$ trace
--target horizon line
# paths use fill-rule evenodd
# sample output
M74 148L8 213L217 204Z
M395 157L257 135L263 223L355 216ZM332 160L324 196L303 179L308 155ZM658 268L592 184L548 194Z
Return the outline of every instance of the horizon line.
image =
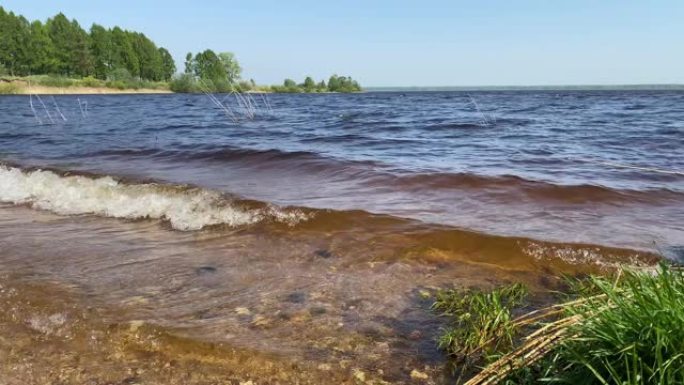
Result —
M432 85L422 86L424 85L398 86L364 86L363 88L367 90L376 89L399 89L408 90L412 89L421 90L428 90L432 89L439 90L449 89L458 90L485 89L577 89L596 88L607 89L614 88L618 89L631 88L638 88L643 89L647 88L662 89L684 89L684 83L625 83L623 84L562 84L540 85L442 85L438 86Z

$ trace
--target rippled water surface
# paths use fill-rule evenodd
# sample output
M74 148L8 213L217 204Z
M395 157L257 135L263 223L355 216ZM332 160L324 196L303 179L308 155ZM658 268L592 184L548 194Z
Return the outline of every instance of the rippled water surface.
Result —
M102 174L191 184L276 204L343 210L358 209L506 235L519 235L565 242L587 242L648 249L655 242L667 246L684 243L684 197L684 94L680 92L493 92L373 93L350 95L255 95L256 114L252 120L236 111L241 119L236 123L204 95L44 97L50 116L41 107L33 114L26 97L3 97L0 106L0 157L21 165L52 166L63 170L85 170ZM228 108L238 106L232 95L222 99Z

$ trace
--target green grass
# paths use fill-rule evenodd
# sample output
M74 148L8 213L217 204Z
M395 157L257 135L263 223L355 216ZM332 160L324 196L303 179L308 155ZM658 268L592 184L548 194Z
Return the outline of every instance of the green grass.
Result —
M50 87L58 87L62 88L75 87L109 88L122 90L129 89L168 89L169 85L165 82L156 82L133 79L124 79L107 81L91 77L77 78L73 78L57 75L33 75L22 78L20 78L35 85Z
M568 384L637 385L655 384L662 385L684 384L684 272L662 265L658 270L649 272L624 271L613 277L594 276L571 284L574 300L511 319L512 312L522 304L525 292L510 286L487 292L469 291L465 292L447 291L438 294L434 309L450 318L450 324L438 343L453 359L469 367L462 370L463 374L484 365L484 369L465 384L525 384L548 383Z
M433 305L433 310L449 318L449 322L438 341L438 346L450 356L455 367L460 365L461 369L460 375L464 375L470 367L481 362L486 362L492 357L502 352L513 348L516 331L512 322L512 313L513 309L520 306L527 295L527 289L522 284L513 284L487 292L479 290L470 290L462 291L453 289L443 290L436 293L436 300Z
M18 94L21 90L20 86L15 83L10 83L0 82L0 94Z
M576 337L567 339L557 350L555 355L564 365L555 376L557 382L576 383L629 385L646 384L684 384L684 273L664 266L655 274L626 272L617 283L605 278L595 277L590 280L591 285L598 288L601 295L582 303L568 308L568 314L582 316L582 321L571 327L570 333Z
M76 85L78 81L75 79L68 78L63 76L49 75L33 75L23 78L28 82L29 82L33 85L37 85L49 87L71 87Z

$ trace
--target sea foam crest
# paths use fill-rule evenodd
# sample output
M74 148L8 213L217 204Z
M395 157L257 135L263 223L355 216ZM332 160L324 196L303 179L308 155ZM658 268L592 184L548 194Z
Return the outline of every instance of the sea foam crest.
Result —
M129 184L118 181L111 177L63 176L51 171L43 170L25 171L19 168L0 165L0 201L6 203L27 204L35 208L47 210L62 215L72 215L89 214L116 218L139 219L149 218L168 221L175 230L198 230L210 225L227 225L233 227L254 224L265 219L270 219L292 225L307 219L308 215L298 210L285 210L271 206L259 209L249 209L238 207L219 192L197 188L187 188L149 183L145 184Z

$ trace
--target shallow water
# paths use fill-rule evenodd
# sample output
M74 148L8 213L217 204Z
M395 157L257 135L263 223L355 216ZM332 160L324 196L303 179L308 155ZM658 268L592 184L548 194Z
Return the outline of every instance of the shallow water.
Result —
M320 377L355 383L361 374L369 381L409 382L412 369L427 373L432 382L448 381L443 372L444 357L434 346L442 320L428 309L435 289L450 286L492 287L506 281L525 281L536 294L557 286L559 274L593 272L623 264L651 264L657 259L653 252L680 259L684 235L684 93L674 92L574 92L374 93L351 95L253 95L256 111L253 120L236 108L234 96L224 97L239 122L202 95L44 97L47 109L31 110L28 97L0 97L0 276L11 311L0 325L24 345L23 356L49 350L57 369L71 365L49 347L107 355L132 338L127 331L98 345L63 338L66 332L83 337L114 327L126 331L129 324L152 329L133 345L154 357L145 373L131 375L150 383L166 383L171 378L163 360L178 360L177 371L231 371L237 361L253 358L255 366L276 368L290 376L281 382L320 383ZM125 381L108 374L119 361L87 367L87 372L102 382ZM184 362L187 355L204 357L200 369ZM18 363L0 354L5 374ZM245 381L250 377L242 371L220 380ZM159 359L149 350L156 346L173 352ZM52 375L25 369L44 381ZM253 379L274 379L265 370ZM49 305L31 298L54 298ZM76 384L84 378L66 376Z

